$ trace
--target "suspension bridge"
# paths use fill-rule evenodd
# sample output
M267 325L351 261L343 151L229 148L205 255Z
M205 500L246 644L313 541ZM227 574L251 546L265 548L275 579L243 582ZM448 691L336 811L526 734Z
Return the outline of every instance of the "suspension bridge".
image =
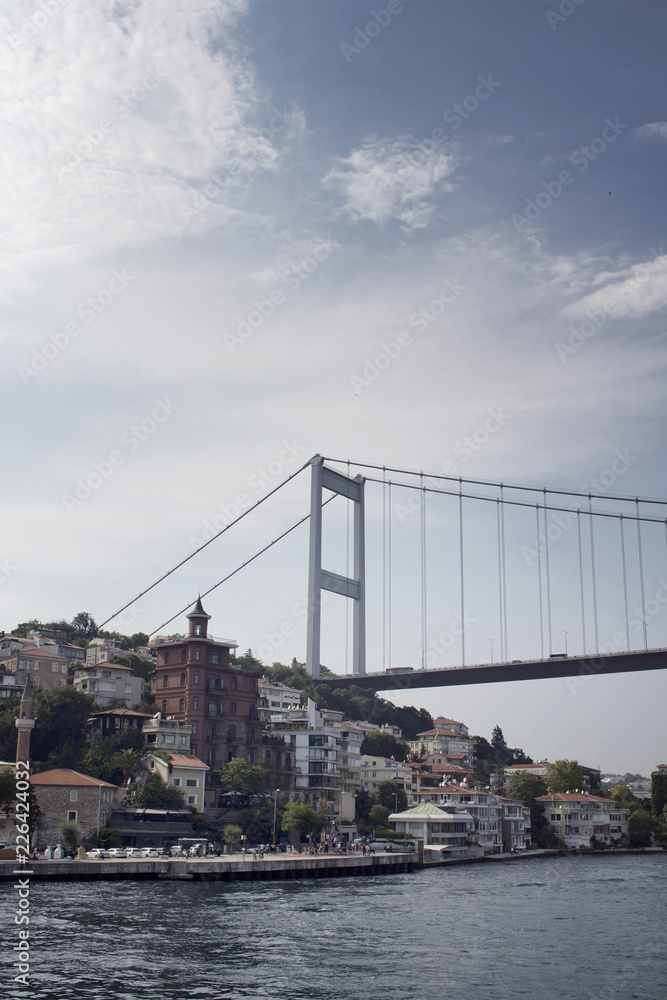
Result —
M247 517L258 516L258 509L298 477L310 472L310 506L302 516L199 595L206 597L309 521L307 627L304 646L307 670L313 680L338 687L356 684L379 691L401 688L435 687L565 677L574 685L593 675L665 669L667 657L667 500L592 491L468 479L443 472L429 473L316 455L103 622L103 627ZM335 658L340 670L320 677L322 631L327 593L345 601L343 653ZM326 543L327 528L337 521L339 550ZM157 633L193 606L195 598L150 633ZM415 638L406 642L404 623L411 617L417 626ZM333 501L345 505L332 520ZM324 549L337 570L325 568ZM412 665L401 665L407 649ZM649 645L649 632L660 640ZM485 645L491 656L479 656Z

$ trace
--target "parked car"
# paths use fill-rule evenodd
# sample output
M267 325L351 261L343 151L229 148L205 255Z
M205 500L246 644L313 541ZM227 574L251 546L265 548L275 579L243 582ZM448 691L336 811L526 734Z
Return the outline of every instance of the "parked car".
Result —
M126 848L126 856L129 858L142 858L144 855L142 849L135 847L133 848Z
M128 856L125 850L120 848L111 848L107 850L107 856L111 859L124 859Z
M86 853L86 858L94 860L101 860L106 858L109 856L107 851L99 848L94 848Z
M146 847L140 850L141 856L147 858L156 858L160 857L160 849L153 847Z

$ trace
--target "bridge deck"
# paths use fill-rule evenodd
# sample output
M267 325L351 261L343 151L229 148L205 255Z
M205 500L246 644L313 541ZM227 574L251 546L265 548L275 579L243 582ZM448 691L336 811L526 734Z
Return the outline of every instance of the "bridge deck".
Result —
M338 688L356 685L378 691L388 691L400 689L425 688L565 677L585 677L593 675L662 669L667 668L667 649L648 650L577 657L515 661L508 663L475 665L455 668L416 670L403 673L370 673L363 675L341 675L321 677L315 682Z

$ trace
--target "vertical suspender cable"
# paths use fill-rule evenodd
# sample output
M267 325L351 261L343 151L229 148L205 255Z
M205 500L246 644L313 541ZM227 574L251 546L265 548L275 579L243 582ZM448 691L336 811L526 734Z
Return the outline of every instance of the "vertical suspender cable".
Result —
M540 539L540 527L539 504L536 504L536 534L538 561L538 590L539 610L540 632L540 638L541 658L544 659L545 650L544 647L544 627L543 604L542 579L542 573Z
M586 630L585 607L584 575L583 566L583 554L581 524L581 511L577 508L577 522L578 542L579 564L580 599L581 607L582 645L584 656L587 652L586 643Z
M506 564L505 525L505 520L504 516L505 510L503 499L503 485L501 482L500 487L501 521L502 543L502 562L503 616L503 624L502 628L503 632L504 656L506 662L508 658L508 624L507 601Z
M461 617L461 666L465 668L465 612L464 589L464 552L463 543L464 539L463 532L462 478L459 479L459 534L460 556L460 603L461 609L460 613Z
M386 668L386 630L387 626L386 603L386 587L387 583L386 568L386 519L387 491L386 482L383 482L382 491L382 666L383 672ZM386 468L383 466L383 480L386 480Z
M552 642L552 623L551 600L550 568L549 551L548 527L547 520L547 493L546 488L543 490L544 496L544 521L545 555L546 585L547 613L547 633L549 654L553 653Z
M421 511L421 666L424 670L426 666L427 622L427 588L426 565L426 492L423 483L423 473L420 473L421 489L422 494Z
M387 619L388 623L387 636L387 666L390 667L392 663L391 641L392 637L392 593L391 589L392 583L392 562L391 539L391 517L392 513L391 500L391 481L389 481L388 488L388 519L387 538L388 542L387 547Z
M624 525L623 514L620 514L620 529L621 547L622 563L623 585L624 599L625 624L626 634L626 648L630 652L630 637L629 620L628 599L627 578L626 559L624 535Z
M503 606L502 571L501 512L501 503L499 498L497 501L497 540L498 580L499 618L500 662L505 662L505 654L503 636L503 623L504 619Z
M638 553L640 576L640 587L644 644L644 649L648 650L645 594L643 560L641 533L640 511L638 498L636 498L635 505L636 505Z
M350 574L350 501L348 500L346 504L346 576L349 580ZM346 599L345 604L346 615L345 622L345 672L347 673L349 650L349 612L350 602ZM347 464L347 477L350 478L350 462L348 459Z
M596 573L595 560L594 531L593 522L594 524L594 517L592 509L592 496L589 492L588 496L589 502L589 518L590 540L592 589L593 605L595 653L599 653L599 634L598 628L597 595Z

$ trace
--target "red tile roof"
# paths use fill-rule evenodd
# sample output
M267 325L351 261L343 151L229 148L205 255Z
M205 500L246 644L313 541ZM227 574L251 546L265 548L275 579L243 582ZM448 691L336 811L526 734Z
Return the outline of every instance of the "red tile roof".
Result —
M535 801L547 803L570 802L597 802L611 804L615 804L613 799L596 796L578 792L576 793L551 793L537 797ZM623 807L616 804L619 809Z
M32 784L47 786L86 786L103 787L116 789L118 786L69 769L51 769L53 770L38 773L31 775L30 780Z

